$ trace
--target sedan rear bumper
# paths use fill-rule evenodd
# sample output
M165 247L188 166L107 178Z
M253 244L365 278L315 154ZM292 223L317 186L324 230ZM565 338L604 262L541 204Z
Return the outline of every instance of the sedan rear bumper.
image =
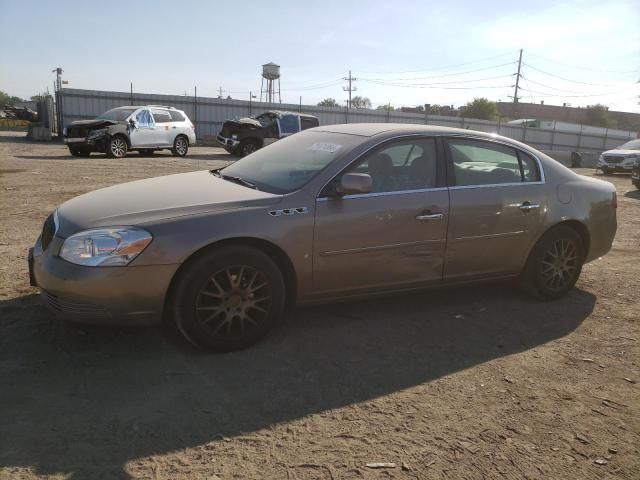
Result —
M169 265L110 267L88 267L76 265L46 253L39 256L32 256L30 262L30 271L33 281L41 290L41 297L45 305L56 316L78 323L98 325L114 325L131 326L156 324L161 322L165 298L171 281L179 265Z

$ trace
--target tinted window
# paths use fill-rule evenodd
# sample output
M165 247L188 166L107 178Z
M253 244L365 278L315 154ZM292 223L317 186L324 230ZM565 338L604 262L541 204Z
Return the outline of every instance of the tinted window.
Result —
M451 139L448 143L454 170L455 184L460 186L486 185L516 183L524 181L539 181L539 174L535 160L531 156L521 153L522 164L515 149L505 146L481 141L461 139Z
M299 132L299 117L296 115L284 115L279 119L281 135L287 135Z
M153 118L156 124L157 123L168 123L172 121L170 114L166 111L157 111L157 110L152 112Z
M170 109L169 113L171 117L172 121L181 122L185 120L185 119L182 113L177 111L171 110Z
M301 127L302 131L309 128L313 128L319 125L319 124L318 120L314 118L304 117L300 117Z
M142 110L136 114L136 122L138 127L148 127L153 126L153 120L149 111L149 110L144 109L146 110Z
M412 140L394 143L383 147L368 155L348 170L352 172L367 173L372 177L373 185L372 193L431 188L436 187L436 154L435 139L416 139Z

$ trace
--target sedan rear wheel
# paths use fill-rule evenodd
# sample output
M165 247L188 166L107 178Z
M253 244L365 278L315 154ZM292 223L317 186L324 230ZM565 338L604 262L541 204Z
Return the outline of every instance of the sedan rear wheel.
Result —
M180 278L174 299L174 317L176 325L185 337L197 345L212 351L231 351L241 349L252 345L266 335L281 317L284 308L285 292L283 277L278 267L267 255L255 249L242 247L230 247L213 251L203 257L194 260L187 266Z
M564 295L573 288L580 274L585 257L584 244L581 237L573 228L563 225L554 228L545 234L537 243L531 253L521 278L522 283L525 289L538 298L548 300L558 298Z

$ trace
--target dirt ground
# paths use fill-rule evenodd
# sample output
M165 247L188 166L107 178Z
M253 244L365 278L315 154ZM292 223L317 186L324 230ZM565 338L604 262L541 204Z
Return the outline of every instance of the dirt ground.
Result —
M503 285L437 291L297 310L286 324L258 346L238 353L210 356L168 338L161 329L80 329L52 319L38 301L37 289L29 287L25 253L38 236L44 218L62 201L87 191L132 179L214 167L231 159L222 149L195 146L185 161L163 153L147 159L134 154L123 160L71 158L62 145L32 143L0 134L0 478L100 479L105 478L199 479L255 478L264 479L523 479L640 479L640 192L633 189L628 176L609 177L619 190L618 233L611 253L586 266L576 289L561 301L538 303ZM366 464L378 462L395 464L378 469Z

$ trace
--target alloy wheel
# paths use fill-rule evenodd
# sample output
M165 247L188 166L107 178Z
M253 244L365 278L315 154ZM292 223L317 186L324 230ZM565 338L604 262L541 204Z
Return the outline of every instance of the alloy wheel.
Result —
M246 143L242 148L243 153L245 156L250 154L256 151L256 146L252 143Z
M213 339L228 340L242 337L254 331L259 330L267 319L272 302L272 296L271 287L265 274L254 268L244 265L237 265L228 267L213 274L204 284L197 295L195 308L198 322L209 334Z
M554 241L543 255L541 276L544 286L552 291L561 291L572 282L579 268L578 248L571 239L564 238Z
M111 146L110 146L113 156L119 158L125 155L127 147L126 143L121 137L115 137L111 142Z
M179 137L176 141L175 147L176 151L180 156L184 156L186 154L187 150L187 143L185 139L181 137Z

